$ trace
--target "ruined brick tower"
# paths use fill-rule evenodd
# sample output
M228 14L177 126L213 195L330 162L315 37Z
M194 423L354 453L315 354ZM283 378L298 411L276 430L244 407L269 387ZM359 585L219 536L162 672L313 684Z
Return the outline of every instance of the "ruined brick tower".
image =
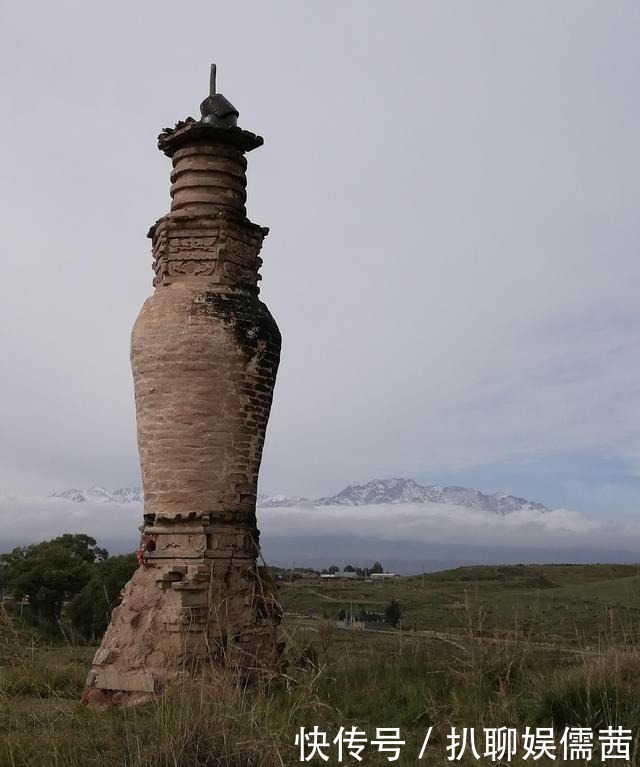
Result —
M144 522L139 567L125 589L90 670L85 698L120 700L158 691L164 682L205 662L237 670L244 678L275 671L279 653L276 632L280 617L273 580L257 562L259 554L255 507L258 474L279 359L281 333L267 308L258 298L260 248L268 230L249 221L246 215L246 152L261 146L264 139L237 126L238 111L220 94L215 93L215 64L212 68L210 95L201 103L201 120L189 118L162 132L157 145L172 160L170 212L151 227L156 291L145 303L133 328L131 352L144 497Z

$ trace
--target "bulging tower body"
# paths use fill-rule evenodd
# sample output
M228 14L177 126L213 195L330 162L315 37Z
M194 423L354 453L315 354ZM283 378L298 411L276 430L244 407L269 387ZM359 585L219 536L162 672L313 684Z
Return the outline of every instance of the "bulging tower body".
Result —
M167 680L204 662L220 663L248 676L274 672L278 662L277 626L281 618L273 581L265 567L258 566L259 544L255 510L258 474L280 353L280 332L266 306L258 299L260 248L268 230L250 222L246 216L246 152L261 145L263 139L236 126L237 111L214 88L202 105L202 120L187 119L159 135L159 146L172 160L170 212L151 227L156 292L145 302L133 329L131 347L139 447L144 493L144 521L138 568L124 592L93 663L86 687L105 696L154 693Z

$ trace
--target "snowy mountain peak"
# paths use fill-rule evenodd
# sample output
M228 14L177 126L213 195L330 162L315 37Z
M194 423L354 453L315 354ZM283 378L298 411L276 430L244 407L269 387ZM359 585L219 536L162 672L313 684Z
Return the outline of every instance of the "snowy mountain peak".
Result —
M142 489L138 487L132 487L120 488L111 492L102 487L97 486L93 486L85 490L71 489L53 493L51 497L66 499L71 501L80 503L84 502L103 503L141 503L143 499Z
M51 497L66 499L72 501L81 503L87 500L85 496L82 491L73 488L66 490L62 491L51 494L50 498Z
M143 502L143 492L141 487L137 487L126 487L115 490L111 495L113 501L121 503L139 503Z
M424 489L412 479L393 478L384 480L375 479L364 485L350 485L334 496L322 498L317 501L317 505L358 505L388 503L410 503L421 502L431 499L425 498Z
M503 493L486 494L476 490L457 486L424 486L411 479L393 478L383 480L375 479L363 485L349 486L334 496L322 498L316 501L316 505L364 505L388 503L423 503L427 502L463 506L492 512L503 515L516 511L525 510L550 511L542 504Z
M314 502L304 498L296 496L291 496L279 494L272 496L270 496L259 494L257 498L257 506L263 508L272 508L276 507L280 508L306 506L313 506Z

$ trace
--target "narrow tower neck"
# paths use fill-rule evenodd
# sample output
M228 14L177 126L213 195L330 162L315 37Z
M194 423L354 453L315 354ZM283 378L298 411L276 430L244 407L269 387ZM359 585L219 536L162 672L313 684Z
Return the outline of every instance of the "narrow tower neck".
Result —
M195 214L214 215L228 215L241 218L246 217L246 174L247 162L241 150L221 142L217 142L210 144L201 144L187 145L177 150L172 156L173 168L171 175L171 211L181 211Z

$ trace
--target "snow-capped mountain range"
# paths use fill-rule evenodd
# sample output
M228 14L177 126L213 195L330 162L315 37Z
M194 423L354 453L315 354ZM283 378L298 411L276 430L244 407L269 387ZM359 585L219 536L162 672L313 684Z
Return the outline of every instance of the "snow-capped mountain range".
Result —
M315 505L373 505L383 503L422 503L427 502L468 507L492 512L503 515L516 511L525 510L550 511L542 504L504 493L486 494L476 490L458 486L430 486L421 485L410 479L397 479L379 480L375 479L364 485L349 486L334 496L319 499Z
M128 487L120 488L114 491L109 491L102 487L94 486L84 490L79 490L74 488L58 492L53 493L51 497L69 500L80 503L88 502L111 503L142 503L143 499L142 487Z
M340 505L353 506L388 504L410 504L433 503L466 507L491 512L503 516L516 511L529 510L548 512L548 508L542 504L504 493L487 494L476 490L457 486L441 486L421 485L411 479L394 478L381 480L375 479L363 485L350 485L335 495L312 500L293 496L279 495L272 496L258 495L258 506L265 508L276 508L332 506ZM142 489L138 487L127 487L109 491L101 487L92 487L85 490L71 489L55 493L51 497L61 498L80 503L85 502L116 503L120 504L141 503L143 499Z

